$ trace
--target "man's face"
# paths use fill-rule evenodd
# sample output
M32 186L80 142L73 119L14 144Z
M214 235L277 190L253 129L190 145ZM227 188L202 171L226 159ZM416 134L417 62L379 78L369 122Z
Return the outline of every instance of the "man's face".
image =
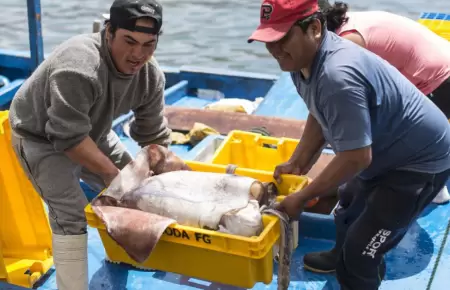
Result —
M318 49L320 43L321 33L321 25L319 21L315 19L309 26L305 33L299 25L293 25L283 38L276 42L266 43L266 48L278 62L282 71L297 72L304 68L308 68L311 64Z
M150 34L139 32L135 32L124 29L118 28L115 33L115 36L109 35L109 42L112 58L117 69L124 74L136 74L142 67L152 56L156 48L157 40L157 35ZM150 19L143 19L145 18L136 20L136 26L154 27L154 22Z

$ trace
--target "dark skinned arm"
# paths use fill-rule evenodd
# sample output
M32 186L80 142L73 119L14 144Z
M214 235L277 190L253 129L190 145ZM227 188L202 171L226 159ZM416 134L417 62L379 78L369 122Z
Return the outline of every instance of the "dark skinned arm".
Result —
M322 172L303 190L299 194L299 203L304 203L311 199L324 196L327 193L336 188L340 185L346 182L363 170L369 166L372 160L372 155L371 146L348 151L338 152L336 156Z
M305 129L300 141L297 146L292 156L290 157L289 162L293 163L299 166L302 170L301 174L306 174L319 157L321 150L325 145L325 141L320 124L317 121L311 114L309 114L306 122Z
M331 191L348 181L370 165L372 161L372 153L371 146L372 142L370 117L365 88L360 88L356 87L345 87L344 89L336 90L334 94L323 100L321 104L321 109L327 121L329 131L334 144L336 155L324 170L304 189L296 193L282 205L291 216L295 216L303 207L305 203L314 198L326 196Z

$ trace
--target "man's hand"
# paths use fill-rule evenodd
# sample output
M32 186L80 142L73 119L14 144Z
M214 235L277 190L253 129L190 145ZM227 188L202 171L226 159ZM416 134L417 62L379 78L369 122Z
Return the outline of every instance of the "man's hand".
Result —
M120 172L120 170L116 168L117 170L114 171L110 173L103 175L102 178L104 182L106 187L108 187L114 179Z
M296 192L298 193L292 194L283 199L275 208L277 210L286 213L290 218L294 220L298 220L300 215L303 211L305 203L301 195L301 192Z
M315 118L310 114L309 114L302 137L288 161L276 167L274 173L274 179L276 179L278 183L282 182L280 175L283 174L304 175L308 173L319 157L322 150L325 144L325 139L324 139L321 127Z
M279 165L275 168L273 176L274 178L277 182L279 185L282 181L281 176L281 174L288 174L299 175L303 174L304 170L304 169L294 162L289 161Z

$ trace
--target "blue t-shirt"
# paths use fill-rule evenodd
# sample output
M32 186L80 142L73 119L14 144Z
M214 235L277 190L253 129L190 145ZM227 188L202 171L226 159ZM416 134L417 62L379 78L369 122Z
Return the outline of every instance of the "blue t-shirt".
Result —
M305 102L310 112L317 120L322 128L324 136L335 152L356 149L371 145L372 149L372 164L359 174L363 178L372 178L389 170L395 169L429 173L438 173L450 168L450 126L444 114L424 95L395 68L386 61L373 53L331 32L326 32L322 43L313 63L310 78L305 80L300 72L290 73L298 92Z

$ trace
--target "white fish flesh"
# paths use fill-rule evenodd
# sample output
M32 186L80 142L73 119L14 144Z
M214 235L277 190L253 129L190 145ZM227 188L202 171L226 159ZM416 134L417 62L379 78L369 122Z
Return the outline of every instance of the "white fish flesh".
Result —
M147 178L140 187L122 196L119 202L118 206L137 209L176 220L179 225L218 230L221 225L227 233L246 236L258 236L263 227L258 201L254 199L259 197L264 189L263 185L255 179L248 177L227 174L179 170L164 173Z

